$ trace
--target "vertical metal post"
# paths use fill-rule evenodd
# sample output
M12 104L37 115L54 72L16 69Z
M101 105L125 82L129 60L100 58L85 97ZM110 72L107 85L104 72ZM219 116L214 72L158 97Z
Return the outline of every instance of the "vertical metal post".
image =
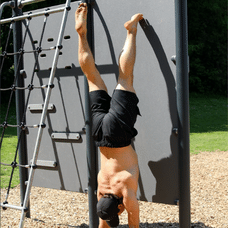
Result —
M176 63L177 85L177 106L179 121L178 133L179 135L179 159L180 187L179 210L179 220L180 228L190 228L191 223L190 210L190 165L189 142L189 88L188 65L188 43L187 20L187 0L176 0L175 4L176 18Z
M97 167L96 150L94 142L91 135L92 128L91 123L90 109L89 94L88 83L86 78L86 76L84 80L85 88L85 113L86 125L86 146L87 158L88 188L88 193L89 213L89 227L92 228L97 228L98 226L98 217L96 213L96 209L97 199L96 195L97 183Z
M97 198L95 193L97 189L97 156L95 144L92 138L92 129L91 116L90 105L89 92L88 83L86 78L86 76L84 80L85 88L85 104L86 132L86 140L87 160L88 180L88 184L89 218L89 227L92 228L97 228L99 222L98 217L96 213L96 210ZM94 54L94 49L93 28L93 12L91 4L91 2L86 1L82 1L87 3L88 7L87 28L87 37L89 45L93 54Z
M16 107L17 123L19 126L21 122L23 117L25 103L25 97L24 90L17 90L15 91L16 99ZM13 24L13 34L14 52L18 52L22 46L22 21L18 21ZM25 131L21 131L21 139L19 143L18 153L19 155L19 164L23 165L27 165L28 164L27 153L27 144ZM20 74L20 70L23 69L23 57L22 55L19 63L18 61L20 57L18 53L17 55L14 55L14 61L15 77L17 78L16 83L15 83L17 87L24 87L24 80L22 76ZM28 170L24 168L20 167L19 166L20 180L20 186L21 204L22 206L24 199L26 190L26 186L25 183L28 179ZM13 16L17 16L22 15L22 10L20 10L17 6L17 0L15 2L15 7L13 10ZM29 210L26 214L27 218L31 215ZM20 133L20 129L18 127L17 132L18 137Z

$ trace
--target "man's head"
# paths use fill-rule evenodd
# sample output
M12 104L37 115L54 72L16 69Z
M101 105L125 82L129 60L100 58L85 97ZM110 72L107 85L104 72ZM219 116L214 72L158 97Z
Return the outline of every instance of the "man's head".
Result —
M99 201L97 204L97 215L103 220L105 220L110 227L115 227L119 225L119 221L118 212L121 210L117 207L121 204L122 204L122 198L118 198L118 197L112 194L105 194Z

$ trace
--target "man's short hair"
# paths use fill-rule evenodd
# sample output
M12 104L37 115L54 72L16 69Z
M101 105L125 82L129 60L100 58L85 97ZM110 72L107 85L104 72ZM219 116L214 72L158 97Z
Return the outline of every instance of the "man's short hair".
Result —
M119 225L119 221L118 212L120 211L118 207L119 204L122 204L122 198L120 198L117 196L113 194L105 194L99 201L97 204L97 215L103 220L105 220L110 227L115 227Z

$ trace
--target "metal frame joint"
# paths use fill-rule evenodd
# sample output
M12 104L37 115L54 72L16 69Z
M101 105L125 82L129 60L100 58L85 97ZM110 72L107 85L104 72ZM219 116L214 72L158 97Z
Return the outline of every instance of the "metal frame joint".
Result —
M9 202L5 201L4 200L3 205L8 204L8 203ZM7 208L6 207L2 207L3 210L7 210Z

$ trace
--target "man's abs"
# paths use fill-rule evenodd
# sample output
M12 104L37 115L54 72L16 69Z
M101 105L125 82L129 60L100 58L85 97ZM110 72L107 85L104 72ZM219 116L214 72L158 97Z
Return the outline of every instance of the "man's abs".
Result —
M123 189L129 188L133 188L137 192L138 170L138 161L136 153L131 146L120 148L110 148L102 147L100 148L101 154L101 169L98 176L98 185L99 193L102 194L109 193L117 195L121 198Z

